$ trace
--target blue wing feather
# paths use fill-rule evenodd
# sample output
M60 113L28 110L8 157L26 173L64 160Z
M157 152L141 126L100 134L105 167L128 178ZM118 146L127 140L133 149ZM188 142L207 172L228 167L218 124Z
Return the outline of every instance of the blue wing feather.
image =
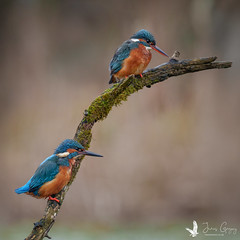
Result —
M110 71L112 76L114 74L121 70L122 66L124 60L129 57L130 53L131 50L138 47L138 43L134 42L130 41L132 40L127 40L117 49L110 63Z
M30 184L29 188L30 186L29 192L34 192L34 193L39 190L40 187L45 183L50 181L54 179L55 177L59 172L59 167L56 162L50 161L48 161L39 166L31 180Z
M55 177L59 172L59 167L58 162L57 162L59 158L54 154L42 162L36 171L31 179L23 186L15 190L15 192L19 194L27 192L32 192L36 195L38 195L38 191L41 186L45 183L50 181L54 179Z
M15 191L18 195L19 194L25 193L29 191L29 187L31 179L25 184L25 185L17 189L15 189Z

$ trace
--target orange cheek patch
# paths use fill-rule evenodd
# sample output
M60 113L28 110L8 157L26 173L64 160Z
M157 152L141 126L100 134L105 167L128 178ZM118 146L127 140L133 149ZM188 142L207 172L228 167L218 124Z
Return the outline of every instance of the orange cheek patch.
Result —
M71 153L76 152L78 151L74 149L68 149L67 152Z

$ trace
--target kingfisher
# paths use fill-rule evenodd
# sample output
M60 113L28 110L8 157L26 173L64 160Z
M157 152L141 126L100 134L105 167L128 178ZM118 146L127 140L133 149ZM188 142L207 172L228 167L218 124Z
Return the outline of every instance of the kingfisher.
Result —
M55 201L59 203L58 199L51 196L60 192L68 183L70 179L72 171L72 168L75 163L75 158L80 155L87 155L97 157L102 157L104 156L85 150L84 147L79 143L71 139L66 139L58 146L53 155L50 156L43 161L37 169L34 174L27 183L23 186L15 190L16 193L20 194L24 193L32 196L36 198L47 198L51 200Z
M150 62L152 56L150 50L152 49L165 56L170 57L166 53L156 46L156 42L153 35L149 31L142 29L133 35L118 48L115 53L110 63L110 79L109 84L118 82L121 78L127 77L131 75L140 75L142 78L142 73Z

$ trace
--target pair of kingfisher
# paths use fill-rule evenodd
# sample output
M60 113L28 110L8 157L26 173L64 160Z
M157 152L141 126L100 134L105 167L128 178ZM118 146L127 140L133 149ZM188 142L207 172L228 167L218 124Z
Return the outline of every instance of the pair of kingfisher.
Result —
M54 154L44 160L37 169L35 173L25 185L15 190L16 193L20 194L24 193L37 198L47 198L54 201L59 202L59 200L53 196L60 192L68 183L71 177L72 172L72 168L75 163L76 157L80 155L88 155L98 157L102 157L101 155L85 150L83 146L74 140L67 139L60 144L55 151ZM123 43L116 51L110 63L111 78L109 83L115 83L122 79L131 75L140 75L142 78L142 73L150 62L152 56L150 50L152 49L168 57L168 55L156 46L156 42L152 34L143 29L136 33L128 40Z

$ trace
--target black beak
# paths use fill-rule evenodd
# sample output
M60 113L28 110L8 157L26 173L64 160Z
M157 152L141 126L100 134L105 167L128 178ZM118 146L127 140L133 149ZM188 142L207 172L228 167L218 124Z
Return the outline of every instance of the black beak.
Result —
M103 157L103 156L90 151L84 150L78 153L81 155L87 155L97 157Z
M150 45L151 48L157 52L167 57L169 57L167 54L155 45Z

